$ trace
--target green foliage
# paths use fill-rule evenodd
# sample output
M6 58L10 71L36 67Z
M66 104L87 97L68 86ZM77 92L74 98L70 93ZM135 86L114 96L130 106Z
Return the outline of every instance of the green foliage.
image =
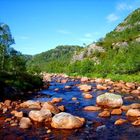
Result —
M9 28L8 25L4 24L0 24L0 99L4 97L5 96L12 97L14 93L8 93L9 88L12 89L14 88L15 89L19 91L24 91L29 90L36 89L42 85L42 82L40 77L27 73L26 68L26 63L31 57L26 55L22 55L21 53L10 47L10 45L14 43L14 41L13 39Z
M89 59L85 59L82 61L77 61L74 63L70 64L68 69L68 73L77 73L81 75L86 75L84 74L92 73L94 69L94 61L93 61Z
M69 65L72 55L76 52L80 51L83 48L79 46L70 46L66 45L68 46L59 46L54 49L42 53L34 56L33 57L27 64L28 68L27 68L29 72L34 73L38 73L42 71L57 73L60 72L58 73L66 72L67 66Z
M0 72L0 81L1 81L7 85L8 86L15 87L16 89L24 91L25 89L25 91L27 90L31 90L35 88L36 89L40 87L41 85L42 87L42 81L40 77L38 76L34 76L36 75L29 74L25 72L17 72L16 74L4 72Z

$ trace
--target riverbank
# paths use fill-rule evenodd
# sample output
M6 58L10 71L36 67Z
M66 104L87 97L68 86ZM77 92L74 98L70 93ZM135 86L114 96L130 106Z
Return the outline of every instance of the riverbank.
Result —
M11 73L5 72L0 72L0 100L9 99L15 100L18 99L26 98L26 96L30 95L30 93L34 92L40 89L41 87L42 89L43 83L41 77L37 76L38 75L33 75L26 72Z
M46 85L44 85L44 89L40 91L36 94L29 100L20 101L12 101L8 100L0 103L0 108L1 112L0 119L0 139L6 139L10 138L17 139L79 139L100 139L104 136L105 139L111 138L112 139L120 139L125 137L127 139L139 139L140 137L140 98L140 84L136 83L114 82L109 79L90 79L86 77L81 78L79 77L75 78L66 76L62 74L58 75L54 74L46 74L43 76L43 80ZM126 93L122 92L125 88ZM69 123L72 121L74 123Z

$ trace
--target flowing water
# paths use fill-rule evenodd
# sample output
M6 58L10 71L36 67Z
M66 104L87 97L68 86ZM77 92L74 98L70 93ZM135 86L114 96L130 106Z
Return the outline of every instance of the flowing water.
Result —
M83 98L83 92L79 90L80 89L76 86L81 83L80 82L79 80L75 80L69 79L68 83L62 84L64 83L56 82L59 80L54 78L50 85L49 89L40 91L38 96L33 97L32 100L37 101L46 102L44 101L49 101L53 98L55 97L59 97L63 98L62 102L56 104L59 105L64 105L65 107L65 112L67 112L77 116L83 117L87 120L85 124L82 128L73 130L64 130L52 129L49 125L47 126L51 129L51 133L47 134L44 124L35 124L32 128L25 130L15 127L5 126L5 128L0 128L0 139L16 139L21 140L19 139L32 140L44 139L61 140L99 140L140 140L140 127L137 127L133 126L129 123L124 124L119 126L115 126L114 124L115 120L119 119L120 118L126 118L125 114L119 115L113 115L109 118L102 118L98 117L98 112L89 111L85 111L82 109L86 106L91 105L95 105L96 103L96 97L101 94L108 91L101 91L96 89L96 84L94 83L87 83L91 85L92 85L93 89L90 93L93 95L93 99L87 99ZM135 102L139 102L138 100L134 100L126 101L124 99L124 104L130 104ZM69 89L65 89L66 84L72 87ZM73 101L71 97L75 97L78 99L74 101ZM59 88L59 90L55 91L56 88Z

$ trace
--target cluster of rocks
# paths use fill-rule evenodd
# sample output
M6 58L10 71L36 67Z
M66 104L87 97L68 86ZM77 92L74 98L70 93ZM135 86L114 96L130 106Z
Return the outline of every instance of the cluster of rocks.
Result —
M92 99L94 95L90 93L95 90L98 91L103 91L101 95L100 93L96 98L96 104L94 105L86 106L82 109L86 111L91 111L98 112L98 117L110 117L113 115L120 115L120 119L116 120L113 125L120 125L126 123L131 123L132 125L139 126L140 124L140 104L138 103L133 103L129 105L124 105L124 100L134 99L135 97L140 100L140 85L137 83L127 83L122 81L116 82L114 82L109 79L102 79L98 78L92 79L85 77L70 78L66 75L60 74L62 75L56 75L52 74L45 76L44 81L50 82L54 77L56 81L63 84L66 84L69 80L73 81L80 80L80 84L75 85L81 90L84 99ZM3 102L0 103L0 109L3 114L10 112L12 116L5 119L5 123L9 123L12 126L18 126L25 129L33 126L35 122L40 123L44 123L44 125L48 125L49 124L52 128L63 129L73 129L82 127L85 123L85 119L77 116L75 116L69 113L65 112L65 106L61 105L61 106L56 105L64 99L60 98L54 98L49 102L41 102L29 100L24 102L7 100ZM71 90L72 86L68 85L64 85L66 90ZM72 100L77 102L78 104L78 100L77 97L72 97ZM130 96L125 97L121 97L126 94ZM49 80L47 80L47 76L49 76ZM59 91L58 87L55 91ZM95 83L93 87L92 83ZM122 118L122 114L126 114L123 116ZM109 91L105 93L104 94L105 91ZM118 93L120 94L115 94Z
M84 87L83 87L85 91L88 90L89 86L90 85L85 86L85 83L95 83L96 85L97 86L93 88L95 88L98 90L107 90L112 93L122 93L120 94L124 93L133 95L137 97L138 98L140 98L140 85L139 83L135 83L120 81L115 81L115 82L110 79L106 79L98 78L91 79L86 77L83 77L80 79L83 84L84 82ZM82 85L78 86L81 87L82 87ZM82 88L79 89L83 90ZM94 87L90 87L92 88Z
M2 111L3 109L3 113L7 113L8 110L10 111L12 116L11 118L7 118L5 119L5 123L9 123L12 126L18 126L21 128L25 129L31 127L35 122L39 123L50 124L53 128L62 129L72 129L82 127L86 119L75 116L69 113L64 112L65 109L63 105L59 106L57 106L53 103L59 102L63 99L59 98L55 98L50 102L37 102L29 100L21 103L20 102L13 106L14 105L12 104L16 102L12 102L10 100L6 100L4 103L0 103L0 107ZM24 109L25 111L26 109L29 110L27 114L27 111L26 114L22 111L20 111ZM14 109L15 107L16 109L16 110ZM5 109L6 107L7 109Z
M139 103L135 103L128 105L123 105L123 100L121 95L117 95L112 93L104 93L106 94L99 95L96 99L96 104L98 105L94 106L88 106L84 107L84 110L89 111L99 111L101 112L97 115L100 117L111 117L111 115L122 115L122 113L125 113L126 117L126 119L121 118L115 121L114 124L116 125L120 125L128 122L132 122L130 123L135 126L140 126L140 105Z

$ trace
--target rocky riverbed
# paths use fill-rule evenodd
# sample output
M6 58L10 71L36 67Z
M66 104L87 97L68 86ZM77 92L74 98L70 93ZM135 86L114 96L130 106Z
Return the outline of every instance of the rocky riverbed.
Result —
M69 77L65 75L55 75L45 74L43 77L44 85L44 89L40 91L36 94L29 100L23 101L15 101L7 100L0 103L0 139L9 140L36 140L40 139L47 140L51 139L58 140L91 140L96 139L103 140L139 140L140 138L140 83L126 83L122 81L114 82L109 79L90 79L86 77L81 78L79 77L75 78Z

